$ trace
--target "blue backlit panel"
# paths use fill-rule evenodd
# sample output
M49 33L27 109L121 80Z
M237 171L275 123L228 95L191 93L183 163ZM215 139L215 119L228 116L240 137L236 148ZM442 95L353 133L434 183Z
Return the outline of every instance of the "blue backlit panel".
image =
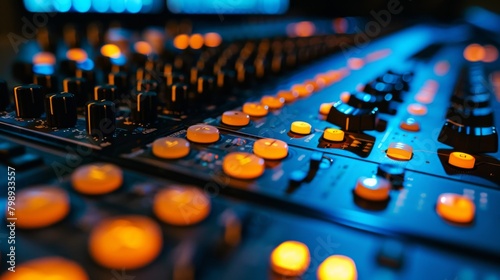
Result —
M174 13L201 14L217 14L221 15L226 14L283 14L288 8L289 0L167 0L167 6L170 11Z
M59 13L71 12L84 13L88 12L105 13L155 13L163 11L164 0L23 0L27 10L31 12L61 12Z

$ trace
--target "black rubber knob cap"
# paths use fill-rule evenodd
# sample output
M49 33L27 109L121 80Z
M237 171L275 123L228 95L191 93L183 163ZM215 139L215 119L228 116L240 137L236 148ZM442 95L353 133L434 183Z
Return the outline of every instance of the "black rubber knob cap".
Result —
M61 93L57 93L51 94L45 96L45 103L46 117L47 123L50 127L65 128L74 127L76 123L77 119L77 112L76 99L74 94L66 92Z
M104 100L102 101L93 101L86 104L86 126L87 134L100 140L107 140L111 139L115 131L116 127L115 110L116 110L114 102Z
M136 97L136 106L134 110L133 117L135 121L141 124L149 124L153 123L157 120L158 114L157 110L158 104L158 97L156 92L139 92Z
M85 105L89 98L89 86L85 78L67 78L63 80L63 91L66 92L72 93L74 96L77 107L82 107Z
M0 80L0 111L1 111L5 110L10 103L10 100L9 95L7 82L4 80Z
M181 114L185 112L187 108L188 102L188 88L186 84L182 83L176 83L170 87L170 93L167 97L166 104L166 110L171 113L177 114Z
M41 116L44 112L44 92L43 87L38 85L31 84L27 85L18 86L14 88L14 98L15 104L16 116L20 118L37 118Z

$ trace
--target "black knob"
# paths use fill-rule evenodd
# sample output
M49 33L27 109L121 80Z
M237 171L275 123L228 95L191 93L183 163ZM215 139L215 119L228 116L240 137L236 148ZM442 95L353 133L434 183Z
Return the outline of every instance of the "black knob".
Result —
M167 86L170 86L176 83L184 83L188 82L186 81L187 79L185 75L179 72L173 72L169 73L165 73L165 77L166 81L165 81Z
M50 127L65 128L74 127L76 123L77 119L77 112L76 99L74 94L66 92L61 93L57 93L51 94L45 96L45 103L46 117L47 123Z
M116 86L112 85L103 85L101 86L96 86L94 89L94 94L93 99L96 100L104 100L111 101L115 103L118 103L118 89Z
M328 121L342 128L347 131L351 131L372 130L376 128L378 108L366 109L356 108L339 101L333 105L327 117L327 121Z
M383 163L378 166L377 173L378 176L382 177L391 182L393 188L399 188L403 186L405 170L405 168L399 165L390 163Z
M59 91L57 80L57 77L54 75L34 74L34 83L43 87L43 90L45 94L57 92Z
M4 80L0 80L0 111L4 111L10 103L10 100L9 95L7 82Z
M479 94L474 94L476 95L468 94L454 94L451 99L451 100L454 105L455 106L467 108L478 108L489 107L490 105L490 94L488 93L481 93Z
M493 111L491 107L475 108L470 108L458 106L454 105L447 110L446 118L456 123L466 126L480 127L493 126L494 124Z
M118 97L122 97L128 94L130 89L129 84L129 78L127 73L125 72L118 72L114 73L109 73L108 76L108 84L116 86L117 90L118 94L119 93Z
M63 91L66 92L72 93L74 96L75 102L77 107L82 107L85 105L89 98L89 88L87 82L85 78L67 78L63 80Z
M116 110L114 102L103 100L105 101L92 101L86 104L86 126L87 134L98 139L98 141L107 140L111 139L115 131L116 127L115 110Z
M145 92L150 91L157 92L159 88L159 85L157 81L153 80L138 80L136 84L136 91L139 92Z
M453 147L457 150L465 152L478 153L485 153L496 152L498 149L498 135L495 127L491 126L487 127L475 127L460 125L448 119L443 126L438 137L438 141Z
M18 86L14 88L14 99L16 112L16 116L20 118L38 118L43 114L44 110L44 104L43 106L44 98L44 92L42 86L32 84L30 85L26 85Z
M247 87L253 84L256 78L255 67L250 65L246 65L244 66L238 66L234 69L236 69L236 75L237 81L243 85L243 86Z
M196 87L197 98L199 102L203 105L206 105L214 100L215 87L214 82L214 78L211 76L204 75L200 77L199 76Z
M77 69L76 71L76 75L74 75L78 78L83 78L86 80L88 87L88 89L89 91L95 87L96 83L96 75L94 71L93 70L89 70Z
M198 67L192 67L190 71L190 76L189 80L190 84L195 85L197 84L197 81L201 71L200 70Z
M366 109L370 109L377 108L380 112L393 114L396 111L390 107L393 97L392 93L387 93L378 95L374 95L362 92L357 92L351 94L347 103L349 105L356 108Z
M167 97L166 104L166 110L171 113L177 114L181 114L184 113L187 108L188 92L188 86L182 83L176 83L170 87L170 93Z
M136 95L136 106L133 112L133 118L135 122L142 124L147 124L154 123L157 119L158 114L157 110L158 104L158 97L156 92L150 92L141 92Z
M222 70L217 73L216 82L217 92L219 92L224 95L228 95L232 92L231 91L235 84L235 75L234 71L228 70Z

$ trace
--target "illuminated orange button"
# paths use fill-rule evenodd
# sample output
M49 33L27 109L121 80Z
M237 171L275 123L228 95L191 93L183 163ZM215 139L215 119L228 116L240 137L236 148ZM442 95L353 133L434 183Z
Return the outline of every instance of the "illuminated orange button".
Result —
M197 188L189 186L172 186L158 192L155 197L153 206L153 210L155 214L160 220L171 225L182 226L189 226L201 222L210 214L211 204L209 197L201 190Z
M189 36L186 34L178 34L173 40L173 44L175 48L180 49L186 49L189 45Z
M333 103L322 103L319 110L320 114L324 115L328 115L333 105L331 104Z
M104 163L94 163L92 164L85 165L76 169L71 176L72 185L74 189L83 194L96 195L109 193L119 188L123 182L123 173L120 167L112 164Z
M357 182L355 189L355 194L364 199L372 201L382 201L388 199L391 188L390 182L380 177L360 177Z
M99 264L105 267L113 269L134 269L143 267L153 261L159 254L162 248L163 244L161 229L155 221L147 217L136 215L128 215L109 218L100 222L92 231L89 238L89 252L93 259Z
M262 139L256 141L253 146L253 152L258 156L265 159L272 160L276 160L284 158L288 155L288 146L284 141L273 139L268 138Z
M101 54L104 56L112 58L118 58L121 56L121 52L118 46L117 46L113 44L107 44L103 46L102 46L100 50Z
M247 114L253 117L262 117L267 115L268 113L268 107L267 105L263 105L259 103L249 102L248 102L244 104L243 107L242 111Z
M84 62L88 57L87 52L84 50L80 48L72 48L67 51L66 54L67 59L79 62Z
M353 260L347 256L339 255L333 255L324 260L319 266L317 272L317 276L318 280L357 280L357 271L356 266Z
M401 142L394 142L390 143L389 147L386 152L387 156L394 159L406 161L411 159L413 150L412 146L409 145Z
M351 95L349 92L343 92L342 94L341 92L340 98L342 102L347 103L348 103L349 100Z
M344 131L340 130L341 129L328 128L324 131L323 138L329 141L343 141L344 139L344 135L345 135Z
M219 130L215 127L210 125L200 124L196 124L198 125L193 125L188 128L187 131L186 136L188 140L197 143L201 143L205 144L209 143L213 143L219 140Z
M404 120L400 123L400 128L407 131L415 132L420 130L420 125L418 121L417 121L413 118L406 118L408 119Z
M304 244L300 242L296 241L285 241L276 247L271 254L270 263L271 261L271 267L273 271L281 275L292 277L296 277L300 276L305 273L310 263L310 253L308 247Z
M150 55L152 52L152 47L148 42L144 41L139 41L134 44L134 50L138 53L145 55Z
M475 162L475 158L471 155L466 153L460 152L452 152L449 157L448 163L459 168L470 169L474 168Z
M152 147L152 151L155 156L166 159L178 159L184 157L188 155L190 151L190 143L186 140L182 138L174 137L165 137L157 139L153 142Z
M436 210L439 215L444 219L452 222L463 223L467 223L471 222L474 218L475 214L475 207L474 202L469 199L468 197L457 194L451 193L445 193L440 195L437 202L437 206Z
M35 54L32 60L32 61L34 65L44 64L53 65L56 63L56 59L54 55L52 53L48 52L42 52Z
M415 103L413 103L408 105L407 109L410 114L419 116L427 114L427 106L421 104Z
M220 45L222 41L222 40L221 36L217 33L211 32L207 33L204 36L205 45L209 47L216 47Z
M70 209L70 204L68 195L65 190L56 187L46 186L41 186L20 190L17 195L15 216L17 219L17 226L20 228L40 228L48 226L58 222L67 216ZM10 216L7 212L7 217L11 217Z
M22 263L15 268L15 272L7 271L0 278L0 279L5 280L57 280L61 279L82 280L88 280L89 278L87 274L82 267L75 262L59 257L47 257L36 259Z
M280 97L270 96L263 96L261 99L261 104L268 106L269 109L279 109L283 107L285 102L285 99Z
M299 134L305 134L303 135L309 134L311 133L312 127L309 123L301 121L296 121L291 124L291 132Z
M306 97L310 96L313 92L314 90L314 86L310 84L299 84L292 86L292 91L296 91L298 93L299 97Z
M241 152L233 152L226 155L223 160L223 171L228 175L235 178L242 179L254 179L260 176L264 173L264 160L257 156L249 153Z
M223 124L234 126L245 126L249 124L250 120L250 119L249 115L240 111L228 111L223 113L221 120Z
M282 98L285 100L285 103L290 103L296 100L299 96L299 94L295 91L282 90L277 93L277 97Z

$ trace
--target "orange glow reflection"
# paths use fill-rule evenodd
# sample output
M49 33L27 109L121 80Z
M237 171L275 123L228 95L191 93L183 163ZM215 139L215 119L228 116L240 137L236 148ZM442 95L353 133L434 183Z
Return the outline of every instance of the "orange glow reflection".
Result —
M204 36L205 45L209 47L216 47L220 45L222 41L222 40L221 36L217 33L213 32L209 32L211 33L206 33Z
M71 48L73 49L69 49L66 53L66 57L70 60L81 62L85 61L88 57L86 51L80 48Z
M102 55L107 57L114 58L119 58L121 54L121 52L118 46L113 44L107 44L103 46L102 46L100 50Z
M463 54L465 59L469 61L474 62L479 61L484 59L485 55L485 50L481 45L477 44L469 44L464 50Z
M193 49L199 49L203 46L204 42L204 39L202 35L200 34L193 34L189 39L189 46Z
M48 52L39 52L41 53L37 53L33 58L32 61L34 65L38 65L42 64L47 65L54 65L56 62L55 56L52 53Z
M174 38L173 43L174 47L178 49L186 49L189 45L189 36L185 34L182 34L178 35Z
M143 41L139 41L134 44L134 50L138 53L145 55L149 55L152 53L152 49L151 45L147 42Z
M495 46L491 45L484 45L485 55L483 59L484 62L493 62L497 60L498 58L498 50Z

